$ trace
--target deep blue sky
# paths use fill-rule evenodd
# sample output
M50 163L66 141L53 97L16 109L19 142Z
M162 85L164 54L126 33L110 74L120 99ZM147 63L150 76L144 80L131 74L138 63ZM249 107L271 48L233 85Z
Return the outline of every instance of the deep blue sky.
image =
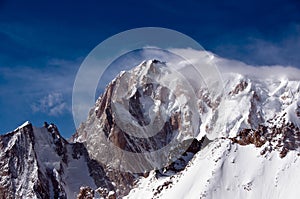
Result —
M111 0L106 2L98 1L29 1L0 0L0 124L0 132L3 133L12 130L23 122L29 120L37 126L41 126L44 121L53 122L57 124L63 135L69 137L75 130L71 113L71 97L73 82L77 71L85 56L97 45L108 37L125 30L140 27L150 26L170 28L181 32L193 38L201 44L205 49L225 58L236 59L254 65L271 65L276 64L300 67L300 0L276 0L264 1L260 0L244 1L159 1L153 0L142 3L142 1L117 1Z

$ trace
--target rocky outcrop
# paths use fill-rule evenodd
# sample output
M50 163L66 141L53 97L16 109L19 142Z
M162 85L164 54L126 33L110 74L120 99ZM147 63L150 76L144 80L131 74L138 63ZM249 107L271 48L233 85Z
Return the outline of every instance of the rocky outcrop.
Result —
M253 144L257 147L260 147L265 144L266 140L267 141L265 137L264 136L266 133L267 128L263 126L260 126L259 129L255 130L249 129L244 129L240 131L237 137L232 138L230 139L234 142L232 143L237 143L241 145L246 145Z
M181 171L184 170L190 161L197 152L199 152L202 146L203 140L204 142L205 137L198 141L198 140L194 138L190 140L188 140L182 143L182 145L188 145L181 148L187 148L185 152L183 153L181 157L180 157L169 165L165 167L162 169L156 171L157 174L160 175L169 175L170 173L173 174Z
M241 81L240 83L236 85L236 86L233 90L228 93L230 95L235 95L243 91L247 88L248 84L247 81Z
M79 195L78 193L77 199L94 199L94 190L92 188L88 187L81 187L80 190Z
M300 134L299 127L296 127L293 123L289 122L286 124L282 124L282 126L276 127L278 126L269 127L261 125L256 130L252 129L244 129L239 132L238 136L233 138L229 138L234 142L232 143L237 143L241 145L246 145L253 144L257 147L262 147L261 155L263 155L267 152L278 151L281 158L284 158L290 150L296 151L300 151Z

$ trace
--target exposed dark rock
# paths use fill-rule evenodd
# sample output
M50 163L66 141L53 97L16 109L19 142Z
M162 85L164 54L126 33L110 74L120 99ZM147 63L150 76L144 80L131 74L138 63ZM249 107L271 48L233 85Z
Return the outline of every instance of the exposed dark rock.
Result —
M266 140L263 136L261 132L257 130L255 131L254 131L251 129L244 129L240 131L239 134L236 138L232 138L232 141L241 145L246 145L253 144L257 147L261 147L266 141Z
M248 84L246 81L241 81L233 90L229 92L229 95L235 95L243 91L247 88Z
M93 199L94 197L94 190L89 187L81 187L80 190L79 195L78 193L77 199Z
M253 129L244 129L239 132L238 136L233 138L229 138L234 142L232 143L237 143L241 145L246 145L253 144L257 147L261 147L268 141L268 145L264 147L260 154L264 155L268 151L270 152L276 149L279 153L281 158L285 157L289 151L294 150L298 150L300 147L300 133L299 128L294 125L294 124L290 122L286 124L283 124L279 127L276 126L270 127L259 125L259 128L255 130ZM279 135L279 140L278 138Z
M181 171L185 169L189 162L198 151L200 151L203 142L205 138L199 141L198 140L194 138L194 139L187 140L184 142L183 142L181 147L177 147L186 149L179 158L166 167L162 169L158 170L156 170L156 175L157 177L163 175L161 176L167 175L171 172L172 173L176 173Z

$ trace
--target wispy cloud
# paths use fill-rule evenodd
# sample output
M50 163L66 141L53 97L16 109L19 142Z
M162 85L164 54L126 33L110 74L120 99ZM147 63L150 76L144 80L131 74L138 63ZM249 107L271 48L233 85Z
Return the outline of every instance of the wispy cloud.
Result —
M300 50L300 24L293 23L279 31L274 31L274 33L270 33L272 36L258 35L249 35L242 38L240 35L232 35L224 36L223 41L218 44L213 51L220 56L229 58L239 60L251 65L282 65L287 66L300 67L300 56L298 55Z
M64 101L63 96L61 93L49 93L49 94L45 96L36 103L32 104L31 107L33 112L39 112L44 113L51 116L58 116L64 113L64 111L68 111L67 103Z
M291 80L300 80L300 69L292 66L286 65L259 65L261 66L247 64L243 62L231 59L224 58L210 52L206 51L199 51L191 49L172 49L172 51L181 55L187 59L191 64L207 62L211 60L213 65L215 65L221 74L226 73L237 73L248 76L254 78L266 79L267 78L287 78ZM199 72L204 74L211 71L206 68L199 67ZM186 66L182 63L184 68ZM197 65L200 66L202 65ZM191 75L193 74L188 74Z
M71 104L73 84L77 69L80 64L80 60L73 61L56 59L52 59L46 63L47 67L40 68L27 66L21 67L0 67L0 81L4 81L0 85L1 93L1 97L10 96L14 100L16 104L22 104L29 103L33 111L46 113L53 116L61 114L64 111L71 111Z

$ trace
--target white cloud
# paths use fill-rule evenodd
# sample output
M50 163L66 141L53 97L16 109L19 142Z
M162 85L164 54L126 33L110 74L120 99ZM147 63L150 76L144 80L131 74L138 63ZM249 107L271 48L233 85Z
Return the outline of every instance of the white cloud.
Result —
M45 113L51 116L57 116L62 114L66 111L68 111L67 105L65 101L64 101L61 93L49 93L49 94L45 96L36 103L34 103L31 107L33 112L40 112Z
M195 50L191 49L173 49L171 51L179 54L187 59L191 64L196 65L195 63L200 63L207 62L211 61L219 70L221 75L225 73L237 73L248 76L254 78L264 79L267 78L278 78L276 79L286 78L292 80L300 80L300 69L295 67L289 66L274 65L266 66L255 66L246 64L240 61L223 58L216 55L210 52L200 51ZM201 69L200 67L200 72L208 72Z
M286 78L290 80L300 80L300 69L290 66L273 65L269 66L256 66L248 65L238 61L234 60L230 60L218 57L217 59L216 57L216 63L222 73L231 72L237 73L248 76L254 78L264 79L269 78L275 78L279 79Z

